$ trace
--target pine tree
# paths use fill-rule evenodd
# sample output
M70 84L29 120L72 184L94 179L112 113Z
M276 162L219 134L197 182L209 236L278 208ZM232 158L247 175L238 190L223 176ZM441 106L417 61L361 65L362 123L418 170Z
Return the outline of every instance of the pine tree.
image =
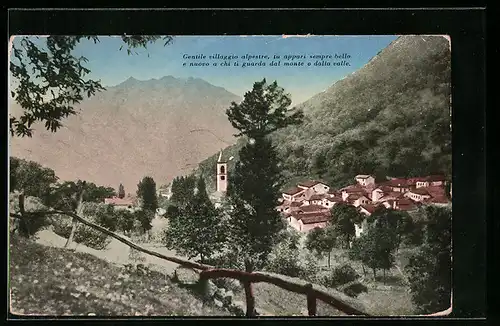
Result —
M137 195L140 199L142 203L142 208L151 212L155 212L158 207L158 201L156 193L156 184L152 177L147 176L142 179L138 185Z
M120 182L118 193L118 197L122 199L125 197L125 191L124 187Z
M239 160L235 165L228 191L230 207L231 240L232 250L243 256L246 271L250 272L257 268L263 267L269 254L276 243L278 233L284 228L284 222L276 208L282 184L282 179L279 159L275 148L267 136L273 132L289 125L302 123L303 114L300 110L289 115L290 97L276 82L269 85L264 80L254 83L252 91L246 93L243 100L240 104L232 103L230 108L226 112L231 123L240 132L234 136L246 136L251 140L239 151Z

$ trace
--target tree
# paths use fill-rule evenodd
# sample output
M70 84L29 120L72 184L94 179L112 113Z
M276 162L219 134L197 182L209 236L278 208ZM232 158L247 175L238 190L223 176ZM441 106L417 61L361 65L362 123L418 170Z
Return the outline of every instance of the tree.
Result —
M344 239L345 248L348 248L352 238L355 236L355 224L361 222L364 216L353 206L346 203L340 203L331 208L331 214L332 216L329 222L331 226L335 231L338 236Z
M146 176L139 182L138 187L137 194L141 201L141 205L142 209L150 211L154 213L158 207L158 201L156 193L156 184L152 177Z
M289 109L291 102L290 96L279 86L276 81L269 85L264 80L254 83L252 91L245 93L243 101L239 104L232 102L226 113L231 124L239 131L235 136L247 136L250 141L242 147L239 153L239 159L235 164L228 190L230 208L230 232L232 249L244 256L245 270L251 272L256 268L263 267L268 256L276 242L276 235L282 230L285 225L276 209L281 188L283 183L279 161L276 149L267 136L275 131L288 126L301 123L303 118L302 110L290 114Z
M417 307L417 312L426 314L447 309L450 305L451 291L451 220L452 214L451 209L440 207L427 206L425 210L427 221L427 225L425 229L424 242L419 252L411 256L406 270L409 276L410 287L412 295L412 300Z
M334 230L331 228L321 228L317 227L310 231L307 235L305 246L307 250L315 254L318 258L322 258L326 253L328 256L328 267L331 268L331 253L336 243L336 238Z
M133 212L135 222L136 220L138 224L139 227L140 225L141 230L140 230L143 234L148 232L152 228L152 224L151 223L154 217L154 211L152 211L148 209L141 209Z
M123 232L124 234L129 235L132 230L133 230L134 224L135 214L127 210L116 210L114 214L116 218L116 220L117 228Z
M23 192L27 196L31 196L41 198L45 196L53 184L57 182L58 178L55 174L54 170L44 167L37 162L21 159L14 157L10 157L10 191L18 190Z
M75 105L80 103L86 97L92 97L95 93L105 89L100 82L87 77L91 72L84 64L89 61L84 56L76 57L74 53L75 47L84 39L92 40L96 44L99 40L99 36L67 36L53 35L45 38L35 37L16 37L12 43L12 54L10 62L10 72L15 86L11 88L11 96L22 108L24 113L19 117L10 116L10 131L12 136L31 137L33 132L32 125L36 122L44 122L46 129L55 132L62 126L61 120L71 115L78 114ZM157 36L151 36L132 35L121 37L127 48L127 53L131 54L133 49L144 48L163 37ZM173 38L169 36L164 36L165 45L169 44Z
M172 205L182 208L186 207L190 203L191 203L194 197L196 182L196 178L193 174L188 176L183 176L175 178L172 183L172 195L170 199Z
M413 231L415 227L413 221L412 217L406 212L392 209L383 207L385 206L379 206L366 220L371 224L377 223L378 226L382 226L391 229L395 231L397 235L397 242L398 248L401 243L403 237L411 237Z
M125 197L125 190L123 184L120 183L118 193L118 197L122 199Z
M394 260L394 251L397 246L397 234L394 229L388 228L382 225L377 225L371 228L360 237L354 240L349 254L351 259L360 261L365 265L372 269L374 278L376 280L376 270L381 268L384 272L384 283L385 281L385 271L393 266Z
M197 181L196 193L191 202L181 209L177 208L177 212L171 216L169 226L165 233L165 239L167 247L175 250L184 255L192 257L199 256L202 263L209 259L214 253L223 249L225 238L224 234L225 230L222 223L221 215L219 211L210 200L207 193L204 179L201 175Z

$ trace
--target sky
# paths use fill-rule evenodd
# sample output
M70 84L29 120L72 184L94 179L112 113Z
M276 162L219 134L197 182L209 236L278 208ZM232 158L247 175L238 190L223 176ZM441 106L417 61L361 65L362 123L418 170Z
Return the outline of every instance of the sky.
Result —
M114 86L131 77L140 80L158 79L168 75L180 78L201 78L214 85L222 87L235 94L241 96L247 91L251 89L254 82L265 78L269 81L275 81L291 95L293 104L297 104L326 89L336 81L359 69L381 50L391 43L398 36L329 36L286 37L278 36L174 36L173 42L166 46L160 41L143 49L137 50L138 54L128 55L125 49L119 50L123 43L120 37L101 36L99 44L85 40L76 46L74 56L85 56L89 61L85 64L91 71L89 78L100 80L104 86ZM278 68L269 66L270 60L266 60L267 67L213 66L214 61L220 64L221 60L209 60L208 56L218 54L239 56L240 63L242 55L267 55L271 57L279 54L283 60L285 55L349 55L349 66L314 66L315 60L306 60L313 64L309 67L283 66L284 60ZM208 62L212 65L208 67L190 67L189 62ZM206 55L206 60L185 60L183 56ZM343 61L328 58L326 61Z

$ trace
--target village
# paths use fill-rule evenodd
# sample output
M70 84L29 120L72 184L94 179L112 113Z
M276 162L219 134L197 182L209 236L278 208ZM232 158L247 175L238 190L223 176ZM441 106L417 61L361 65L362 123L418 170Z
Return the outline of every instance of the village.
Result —
M292 227L301 232L307 232L317 227L324 228L331 216L331 208L340 203L346 203L358 208L360 212L367 216L371 215L378 206L383 206L394 210L413 211L423 205L429 205L448 206L450 202L446 195L446 180L444 176L438 175L405 179L401 178L393 178L377 184L374 177L370 175L356 175L355 184L336 190L324 182L311 180L299 183L296 187L287 190L282 193L281 203L277 208ZM366 228L366 219L360 224L355 224L356 232L356 238L360 236Z

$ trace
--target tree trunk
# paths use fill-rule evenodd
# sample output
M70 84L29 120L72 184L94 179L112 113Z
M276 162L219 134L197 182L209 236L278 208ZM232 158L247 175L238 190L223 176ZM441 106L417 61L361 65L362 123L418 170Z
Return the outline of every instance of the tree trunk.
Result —
M373 270L374 282L376 279L376 269L374 268L371 269Z
M202 263L204 263L204 258L203 253L200 253L200 263L204 264Z
M72 223L72 228L69 236L64 246L65 249L69 247L73 240L76 229L78 225L78 221L77 220L73 218ZM78 204L76 212L77 216L81 214L83 210L83 198L84 190L83 185L79 195Z
M383 279L384 279L383 283L385 286L386 282L386 270L384 267L383 272Z
M366 271L364 265L365 264L361 264L362 266L362 268L363 272L365 278L366 276Z
M331 251L329 251L328 254L328 268L331 268Z
M247 309L246 313L246 317L251 317L256 316L255 303L255 299L253 295L252 284L251 282L245 281L243 285L244 285ZM249 259L245 259L245 271L249 273L252 273L253 269L252 263Z

